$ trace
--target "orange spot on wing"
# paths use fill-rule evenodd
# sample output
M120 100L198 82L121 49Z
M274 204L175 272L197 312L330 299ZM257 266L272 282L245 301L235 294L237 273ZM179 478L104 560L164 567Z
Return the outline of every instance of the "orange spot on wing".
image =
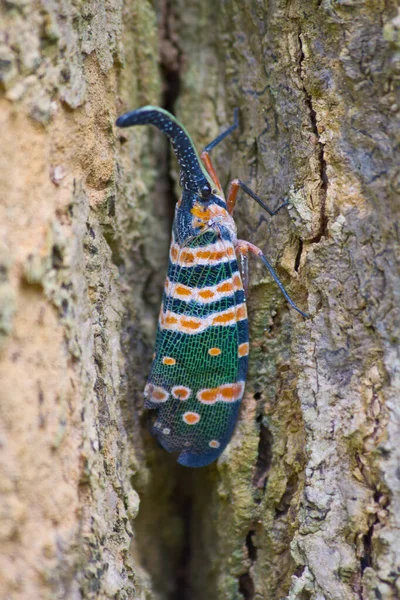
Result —
M226 324L232 321L235 317L235 313L232 311L226 313L218 315L217 316L213 318L213 324Z
M198 293L199 296L204 299L209 299L215 296L214 292L210 290L200 290Z
M244 386L243 382L236 382L238 383L226 384L222 385L216 388L205 389L198 392L197 397L200 402L206 404L215 404L217 401L228 402L228 403L238 401L241 397L243 392Z
M191 264L194 260L194 255L192 252L184 251L183 251L180 256L180 262L184 264Z
M199 422L200 418L200 416L198 413L192 412L186 412L182 417L185 423L189 425L193 425Z
M243 288L242 282L240 277L239 274L236 273L233 277L233 283L236 290L242 290Z
M220 348L214 347L209 349L208 352L211 356L216 356L220 355L222 351L221 350Z
M168 366L174 365L176 364L176 360L174 358L170 357L163 357L162 361L164 365L170 365Z
M178 256L179 252L177 248L174 246L172 246L171 249L171 256L173 260L176 260Z
M213 253L209 250L199 250L198 252L197 250L196 257L198 259L204 259L206 260L211 258Z
M225 251L221 251L223 250L219 251L215 251L210 253L210 260L216 261L220 261L225 255Z
M233 402L238 400L241 398L243 390L243 382L237 382L239 383L229 384L220 387L220 397L222 401L227 402Z
M238 346L238 356L241 357L248 355L249 351L249 344L250 343L246 342L241 344Z
M244 387L242 382L238 382L238 383L233 384L233 391L236 399L239 399L241 396L243 392Z
M191 393L190 389L183 386L174 386L171 391L174 397L181 400L187 400L189 397Z
M175 291L177 295L186 296L191 296L192 292L190 288L187 287L182 285L178 285L177 287L176 285Z
M209 442L209 446L212 448L219 448L221 443L216 440L212 440Z
M167 391L162 388L154 386L149 386L148 392L148 396L149 394L151 400L157 402L163 402L167 400L169 395Z
M203 390L198 393L198 400L204 403L214 404L217 400L219 388L210 388L212 389L207 389Z
M223 400L227 401L231 401L235 399L235 392L233 384L232 386L228 386L222 387L220 389L220 396L221 394Z
M188 329L195 330L197 329L201 326L201 322L199 320L187 319L182 318L181 321L182 328L183 327Z
M245 305L244 306L243 304L238 306L236 312L236 316L238 320L246 319L247 317L247 311Z
M177 323L178 322L177 318L176 318L172 316L167 316L166 318L165 316L164 322L169 325L173 325Z
M217 287L217 291L222 293L224 292L228 292L233 291L233 286L231 281L228 281L221 284Z

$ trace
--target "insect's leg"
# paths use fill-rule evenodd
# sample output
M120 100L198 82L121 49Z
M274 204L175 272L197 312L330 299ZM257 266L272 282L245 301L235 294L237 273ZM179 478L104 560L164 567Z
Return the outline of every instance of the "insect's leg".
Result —
M252 198L263 208L267 211L270 216L274 216L283 208L289 204L288 200L283 203L277 208L275 210L271 210L258 195L253 192L246 184L239 179L234 179L231 183L228 193L227 200L227 205L228 211L232 214L235 204L238 191L241 189Z
M201 155L200 157L205 167L213 182L217 189L221 192L222 190L220 182L216 172L211 160L209 153L205 150L204 150Z
M226 200L228 213L232 215L236 202L237 195L240 188L239 181L240 180L236 179L231 182L228 192L227 198Z
M218 177L214 168L212 164L211 158L209 154L211 150L229 135L233 131L238 127L239 123L239 110L237 107L234 111L234 124L228 128L218 136L210 143L206 146L202 152L200 157L208 173L219 191L222 191L221 185Z
M243 285L245 295L246 299L248 295L249 283L248 256L248 248L244 244L238 243L235 248L237 256L239 263L239 268Z
M224 131L205 147L203 151L208 153L216 146L234 131L239 125L239 109L235 107L234 114L234 123Z
M259 257L268 269L272 277L277 284L286 299L291 306L300 314L305 318L309 318L309 315L305 313L300 309L297 306L289 296L279 278L274 269L268 260L263 253L261 249L254 245L249 242L242 240L237 240L236 249L237 253L242 253L245 248L247 252L250 252Z

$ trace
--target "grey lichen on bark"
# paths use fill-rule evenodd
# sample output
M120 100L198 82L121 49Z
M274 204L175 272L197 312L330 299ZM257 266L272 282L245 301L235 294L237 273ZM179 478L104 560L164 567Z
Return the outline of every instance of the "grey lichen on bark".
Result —
M397 599L400 595L399 360L398 212L399 172L394 158L398 101L394 94L399 62L399 19L393 2L214 2L163 0L155 6L147 1L31 4L18 0L3 2L0 63L2 155L0 181L0 332L1 424L0 596L6 598L97 598L351 600ZM162 102L174 108L200 148L231 121L234 107L240 107L240 130L213 153L223 184L238 175L273 207L288 198L291 205L271 220L251 200L240 197L235 213L240 237L258 244L274 264L293 298L312 315L306 322L289 309L261 265L252 262L249 307L251 326L251 362L243 409L233 440L216 465L191 472L175 465L174 458L157 448L146 431L141 394L150 363L163 277L166 267L174 162L168 175L167 146L146 128L118 133L113 126L116 115L131 107Z

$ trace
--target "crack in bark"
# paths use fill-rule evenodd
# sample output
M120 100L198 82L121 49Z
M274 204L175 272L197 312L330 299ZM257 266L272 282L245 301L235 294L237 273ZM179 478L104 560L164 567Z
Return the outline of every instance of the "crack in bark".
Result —
M255 500L256 504L260 504L265 492L268 473L271 466L272 458L272 445L273 439L269 428L261 423L260 426L258 452L255 471L253 479L253 485L256 489L256 495Z
M301 257L303 250L303 243L302 239L299 239L299 245L297 254L295 260L294 270L297 272L299 272Z
M368 568L374 571L380 581L391 587L394 592L396 597L396 588L393 580L397 577L397 573L392 573L394 579L392 580L379 577L374 562L374 558L375 554L373 544L373 537L376 526L382 525L382 522L378 510L377 510L366 533L362 536L363 550L363 555L360 559L361 589L359 593L360 599L364 598L364 586L362 580L363 575L366 569ZM376 506L384 506L386 510L390 502L388 496L375 488L373 499ZM380 594L379 589L375 588L376 595ZM362 463L360 467L363 471L363 469Z
M160 45L160 62L163 84L163 107L170 112L174 113L175 103L180 93L181 83L182 55L182 51L177 37L174 33L171 24L173 16L172 4L171 0L163 0L161 4Z
M299 483L299 477L297 473L293 471L287 480L286 487L284 494L283 494L279 503L275 509L277 518L286 515L290 508L292 500L294 496L297 491Z
M178 38L174 33L172 23L173 15L172 0L162 0L160 8L161 20L159 31L160 43L160 53L159 57L161 76L163 86L162 99L162 107L175 115L175 105L180 93L181 85L182 53ZM170 144L165 141L165 166L166 170L164 191L169 205L168 218L169 216L169 225L172 226L176 203L179 198L177 199L174 179L171 175L171 168L173 163L172 156L172 150Z
M272 461L272 449L273 437L268 427L262 423L262 415L258 416L256 421L260 422L260 426L258 452L252 484L255 489L254 503L259 506L265 493L268 475ZM247 569L238 579L239 591L245 600L253 600L255 596L255 585L251 573L251 569L257 560L257 548L253 542L253 537L256 533L254 521L246 536L245 544L247 549L248 562L250 563ZM259 400L261 395L258 391L254 396L255 400Z
M170 600L190 600L192 596L190 582L190 566L191 558L192 534L193 494L191 473L189 473L187 483L189 484L185 491L185 485L180 490L179 481L175 491L176 497L181 499L179 510L183 528L182 545L174 579L174 588L170 596ZM184 485L187 477L183 477ZM189 495L184 495L186 490Z
M253 600L255 593L255 585L250 573L251 568L257 559L257 547L253 543L252 537L257 533L253 529L248 532L246 539L246 546L250 565L247 571L239 577L239 590L245 600Z
M372 539L374 528L376 521L372 524L369 528L367 532L363 537L364 554L360 560L361 572L361 576L367 567L372 567Z
M311 239L311 243L318 243L322 237L328 237L327 227L328 221L326 213L326 208L327 190L329 181L327 174L327 165L324 152L324 145L321 141L317 123L317 116L313 105L312 96L308 91L305 82L303 62L305 58L300 30L298 37L300 52L299 67L298 72L302 83L305 101L309 113L311 129L316 137L318 149L317 155L319 164L320 188L320 231Z
M268 476L272 461L272 449L273 437L268 427L262 423L262 414L257 419L260 423L258 452L255 470L252 483L256 493L254 499L256 505L260 504L265 493ZM251 573L251 569L257 560L257 548L253 542L253 537L257 532L253 528L248 531L246 538L246 544L248 559L250 563L248 569L238 578L239 590L245 600L253 600L255 596L255 585ZM253 396L258 401L261 397L261 393L257 393ZM252 527L256 526L253 522Z

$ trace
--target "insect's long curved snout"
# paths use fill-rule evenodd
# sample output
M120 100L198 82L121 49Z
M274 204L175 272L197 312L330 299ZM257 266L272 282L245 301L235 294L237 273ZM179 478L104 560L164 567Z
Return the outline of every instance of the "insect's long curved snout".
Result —
M203 169L198 154L192 141L189 135L183 126L167 111L158 107L150 106L146 106L124 114L117 119L116 125L121 128L130 126L150 124L156 127L167 135L171 141L176 156L180 167L180 185L186 189L197 190L208 181Z

